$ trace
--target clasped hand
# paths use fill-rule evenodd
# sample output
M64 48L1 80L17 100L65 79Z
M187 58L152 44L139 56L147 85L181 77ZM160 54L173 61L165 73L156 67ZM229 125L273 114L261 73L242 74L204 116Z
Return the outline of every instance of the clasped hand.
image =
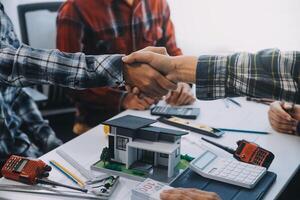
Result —
M178 83L180 80L180 73L177 69L176 62L173 62L175 57L170 57L164 47L147 47L139 51L133 53L127 56L123 57L124 65L124 69L123 71L126 84L133 88L137 87L141 93L149 97L154 98L160 98L163 96L167 95L166 102L172 105L185 105L193 103L195 99L192 93L189 85L185 83Z
M170 60L164 47L148 47L144 49L133 53L123 58L124 64L123 75L124 73L124 79L127 85L131 86L132 88L136 87L144 94L152 98L162 97L167 94L169 90L176 90L177 86L177 83L167 78L163 72L158 70L158 69L153 67L152 63L152 59L154 56L163 56L164 59L169 61ZM172 67L169 63L167 67ZM164 66L160 68L162 70Z

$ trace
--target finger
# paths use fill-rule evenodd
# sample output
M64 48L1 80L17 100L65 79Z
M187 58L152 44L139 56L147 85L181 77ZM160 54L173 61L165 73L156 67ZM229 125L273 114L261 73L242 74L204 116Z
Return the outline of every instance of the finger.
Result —
M189 96L186 92L183 91L179 97L177 103L177 105L184 105L186 100L190 97Z
M292 134L293 132L293 130L288 127L283 126L279 126L278 123L277 123L273 121L270 122L273 129L279 132L284 133Z
M272 102L270 109L279 116L283 118L285 118L285 119L290 121L291 120L291 116L282 108L282 104L279 102L274 102L273 104Z
M140 51L150 51L155 53L164 55L168 55L167 49L164 47L157 47L149 46L145 48Z
M141 104L143 106L144 110L150 107L150 105L144 100L139 98L138 100L140 105Z
M153 99L144 95L142 95L141 98L147 102L150 106L154 104L155 103L155 99Z
M188 196L187 196L185 191L183 190L177 189L173 189L171 190L167 190L162 192L160 195L161 200L193 200Z
M182 91L182 87L178 87L175 91L171 91L171 95L169 99L166 100L167 103L172 105L176 105L179 97L180 97L180 95Z
M280 116L272 110L269 112L269 117L273 120L277 122L278 124L282 124L293 125L297 122L294 120L290 120L292 121L287 120L281 116Z
M163 95L168 94L166 93L170 90L176 90L177 88L177 84L174 83L165 78L165 77L161 75L157 77L156 81L160 86L166 90L168 91Z
M132 91L133 94L138 95L140 92L138 88L139 87L134 87Z
M165 95L168 91L167 89L161 87L157 81L155 80L152 81L146 86L142 88L141 88L143 93L144 93L148 96L152 98L159 97L161 97Z
M125 87L126 91L130 93L131 91L131 86L127 85L125 85Z

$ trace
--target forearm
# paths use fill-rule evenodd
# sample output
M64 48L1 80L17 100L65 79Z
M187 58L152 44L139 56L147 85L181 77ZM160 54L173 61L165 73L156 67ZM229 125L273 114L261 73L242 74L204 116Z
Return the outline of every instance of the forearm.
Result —
M57 50L46 50L36 49L23 45L22 45L17 50L9 46L5 46L1 44L0 55L1 58L0 63L0 82L8 85L17 86L25 86L35 84L50 84L79 89L84 88L108 86L113 86L123 81L121 55L112 55L88 56L82 53L70 54L64 53Z
M177 57L172 57L172 61L177 78L177 81L180 82L193 83L193 85L196 81L196 77L197 61L197 57L189 56L175 56Z

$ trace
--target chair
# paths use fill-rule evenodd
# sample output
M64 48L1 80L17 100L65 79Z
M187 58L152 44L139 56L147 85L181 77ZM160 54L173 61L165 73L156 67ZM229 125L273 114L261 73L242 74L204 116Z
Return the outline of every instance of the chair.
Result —
M52 49L56 48L56 22L57 12L63 1L57 2L44 2L36 3L22 4L17 6L20 28L21 34L21 38L23 43L31 46L37 48ZM41 109L44 116L69 113L75 111L75 108L71 104L67 98L66 99L64 88L56 86L40 85L35 87L37 90L45 94L48 98L47 102L42 105Z

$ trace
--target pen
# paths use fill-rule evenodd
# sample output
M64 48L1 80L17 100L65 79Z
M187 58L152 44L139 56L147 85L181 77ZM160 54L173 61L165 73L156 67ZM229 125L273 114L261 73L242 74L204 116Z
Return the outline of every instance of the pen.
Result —
M77 184L81 187L84 187L84 185L83 181L82 181L75 175L67 169L57 162L53 160L49 161L51 165L52 165L68 178L72 181Z
M240 107L242 107L240 103L235 100L231 98L227 97L226 99L236 105Z
M220 128L218 128L219 130L233 132L249 133L258 134L268 134L268 132L258 131L248 130L234 129Z

